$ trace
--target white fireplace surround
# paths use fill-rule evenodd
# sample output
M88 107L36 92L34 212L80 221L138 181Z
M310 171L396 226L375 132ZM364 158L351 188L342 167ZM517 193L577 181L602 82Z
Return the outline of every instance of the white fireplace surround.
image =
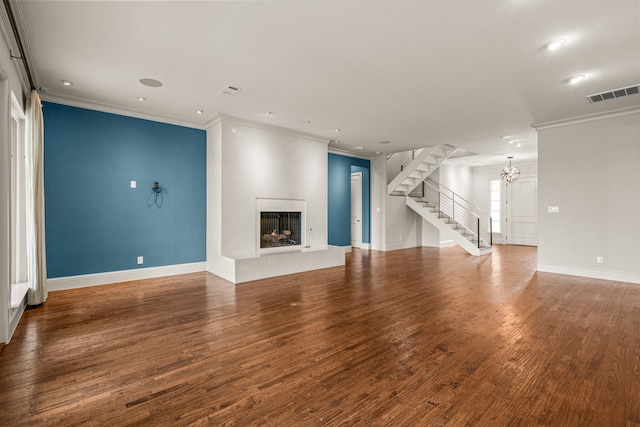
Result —
M207 126L207 270L233 283L237 283L344 265L345 261L344 247L328 246L328 165L327 140L264 124L220 115ZM284 248L290 250L260 253L260 211L297 211L301 213L301 244ZM285 158L287 167L266 167L270 165L281 165Z
M307 236L306 221L306 201L302 199L288 199L266 198L256 198L256 236L255 240L256 244L255 250L257 255L279 252L298 251L306 247ZM301 212L301 245L266 248L261 248L260 241L262 236L260 220L262 212Z

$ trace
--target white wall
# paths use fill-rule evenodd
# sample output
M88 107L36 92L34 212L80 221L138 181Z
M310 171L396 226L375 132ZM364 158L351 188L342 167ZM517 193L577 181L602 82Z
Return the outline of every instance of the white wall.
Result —
M587 121L576 121L554 126L539 128L539 217L538 270L548 271L640 283L640 268L638 243L640 239L640 228L638 224L640 209L640 200L638 188L640 181L640 109L616 115L612 114ZM547 213L548 206L559 206L560 212L556 214ZM604 263L599 265L596 261L597 256L604 256Z
M222 206L221 202L222 192L222 124L220 120L216 120L207 130L207 222L206 231L207 235L206 244L206 269L227 280L235 283L235 269L233 260L222 256Z
M386 202L387 194L386 171L386 159L384 156L371 159L370 168L370 227L371 249L376 250L385 250L386 244Z
M422 245L421 239L422 233L422 218L406 205L405 197L401 196L386 196L386 225L385 229L386 239L385 250L394 250L416 247Z
M440 184L448 188L463 198L469 201L472 190L472 182L473 178L472 173L472 169L468 167L444 162L439 169L439 180Z
M304 137L236 119L222 117L221 183L221 219L223 226L221 232L222 255L237 257L255 254L258 237L256 233L256 198L263 198L304 200L306 204L306 237L305 241L308 246L327 246L328 172L328 154L327 142Z

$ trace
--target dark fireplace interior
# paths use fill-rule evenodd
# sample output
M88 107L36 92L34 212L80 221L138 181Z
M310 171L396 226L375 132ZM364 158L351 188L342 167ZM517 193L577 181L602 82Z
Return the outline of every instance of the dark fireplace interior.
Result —
M301 212L260 212L260 235L261 233L260 248L266 248L281 247L301 245Z

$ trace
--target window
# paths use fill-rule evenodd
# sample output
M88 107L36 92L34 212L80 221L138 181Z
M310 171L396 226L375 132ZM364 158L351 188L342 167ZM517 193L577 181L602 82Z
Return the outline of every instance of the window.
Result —
M26 216L26 174L24 129L25 123L25 116L15 96L12 91L11 96L10 135L11 140L10 149L11 160L10 173L11 191L10 195L11 241L11 284L15 285L27 282L27 239Z
M492 226L492 231L495 233L501 233L501 180L490 180L490 211Z

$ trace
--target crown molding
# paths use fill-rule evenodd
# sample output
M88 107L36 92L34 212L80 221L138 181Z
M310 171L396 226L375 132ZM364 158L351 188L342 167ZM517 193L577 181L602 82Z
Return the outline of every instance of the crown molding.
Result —
M601 113L597 113L559 120L541 123L532 125L532 127L538 131L552 128L559 127L581 123L603 119L623 116L640 113L640 107L635 106L633 107L625 108Z
M365 154L355 153L351 151L338 149L334 148L329 148L328 152L333 154L345 156L367 160L372 160L373 158L382 157L386 156L386 154L380 154L373 156L369 156Z
M220 115L219 114L215 116L210 120L205 123L205 129L208 130L213 127L217 125L222 123L222 119Z
M50 102L69 106L81 108L114 114L141 119L169 124L202 130L206 129L202 123L192 122L181 120L166 116L151 114L135 110L128 109L112 105L90 101L83 99L71 97L66 97L45 93L40 94L42 101Z

